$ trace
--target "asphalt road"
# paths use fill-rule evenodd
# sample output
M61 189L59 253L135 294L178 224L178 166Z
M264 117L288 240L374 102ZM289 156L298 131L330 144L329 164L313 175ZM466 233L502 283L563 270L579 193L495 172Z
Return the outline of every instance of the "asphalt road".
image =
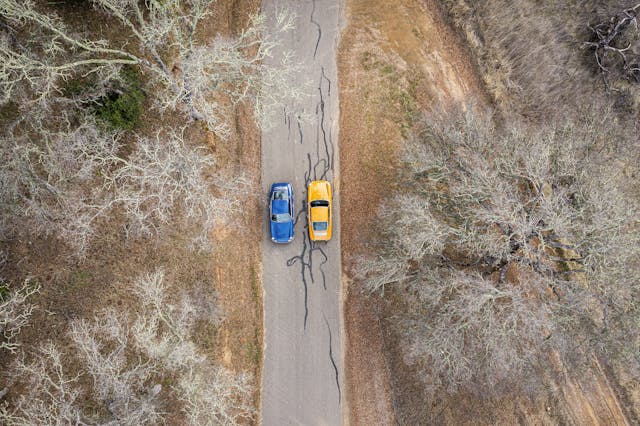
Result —
M265 426L298 425L343 425L344 393L342 351L342 310L339 202L338 167L338 122L339 112L336 55L342 15L341 0L263 0L263 11L273 17L275 7L287 7L296 13L296 29L289 34L282 48L293 53L293 60L301 65L303 70L295 84L306 85L308 97L284 107L277 116L272 128L262 132L262 182L265 204L265 225L263 243L263 268L265 340L262 386L261 423ZM306 193L307 183L317 179L326 179L332 183L334 192L333 239L327 243L310 243L307 228ZM282 181L293 183L296 212L295 240L287 245L275 245L269 239L267 203L270 184ZM275 64L279 52L273 52Z

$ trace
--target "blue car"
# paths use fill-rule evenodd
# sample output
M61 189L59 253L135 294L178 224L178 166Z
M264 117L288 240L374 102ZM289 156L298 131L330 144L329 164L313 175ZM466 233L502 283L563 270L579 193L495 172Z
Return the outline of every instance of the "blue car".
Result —
M288 183L275 183L271 185L270 198L270 222L271 240L276 243L287 243L293 240L294 236L294 202L292 186Z

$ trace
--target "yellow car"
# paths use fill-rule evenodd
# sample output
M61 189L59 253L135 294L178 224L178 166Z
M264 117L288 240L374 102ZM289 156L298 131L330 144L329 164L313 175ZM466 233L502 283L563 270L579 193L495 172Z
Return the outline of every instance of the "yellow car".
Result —
M312 181L308 186L308 224L310 239L313 241L327 241L331 239L332 233L332 192L330 182L322 180L320 181Z

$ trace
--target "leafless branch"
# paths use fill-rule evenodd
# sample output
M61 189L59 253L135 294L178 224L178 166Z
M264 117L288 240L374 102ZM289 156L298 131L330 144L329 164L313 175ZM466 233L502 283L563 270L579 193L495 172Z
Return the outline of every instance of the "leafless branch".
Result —
M589 28L597 39L596 41L585 42L584 46L594 50L595 59L599 69L602 74L606 84L609 85L611 68L614 64L609 54L610 53L618 56L621 61L620 72L627 78L640 82L640 75L638 68L638 62L640 59L636 53L629 50L632 46L630 42L624 47L616 47L615 45L625 32L632 28L637 31L638 27L637 16L640 9L640 3L632 7L622 11L608 21ZM632 54L631 58L627 55Z
M6 350L10 352L15 353L20 346L16 339L22 328L26 326L35 306L27 301L28 299L39 291L40 286L36 283L28 279L24 281L21 287L17 289L11 289L9 285L0 277L0 350Z

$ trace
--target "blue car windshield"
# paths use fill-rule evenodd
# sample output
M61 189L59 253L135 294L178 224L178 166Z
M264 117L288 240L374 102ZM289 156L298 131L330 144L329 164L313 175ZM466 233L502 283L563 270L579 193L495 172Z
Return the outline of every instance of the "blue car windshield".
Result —
M328 227L328 222L313 222L313 227L314 231L326 231Z
M288 200L289 197L288 196L287 192L283 190L275 190L273 194L273 199L276 200Z
M272 217L272 221L274 222L281 223L290 222L291 220L291 216L287 213L284 213L280 214L273 214Z

